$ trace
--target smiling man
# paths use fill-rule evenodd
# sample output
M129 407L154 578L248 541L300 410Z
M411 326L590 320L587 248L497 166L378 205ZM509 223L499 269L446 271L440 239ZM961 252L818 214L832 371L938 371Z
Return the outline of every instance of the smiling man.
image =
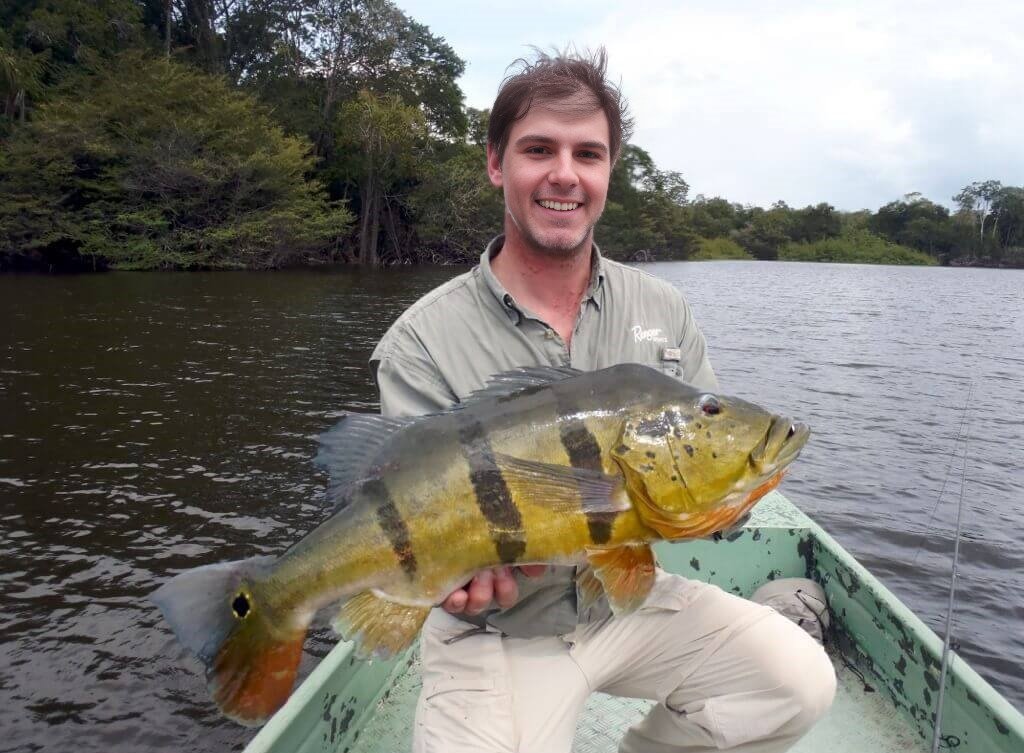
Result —
M431 613L421 637L423 689L416 712L413 751L570 753L579 713L592 691L658 701L649 714L626 734L619 747L625 753L718 750L767 753L786 751L829 707L835 690L835 674L822 648L797 626L768 608L725 593L718 588L661 572L644 606L629 616L613 617L605 601L580 610L574 568L537 566L482 572ZM605 79L605 58L602 50L593 56L541 56L505 80L491 109L486 171L505 199L504 233L489 244L476 267L421 298L392 325L371 356L385 416L414 415L444 410L484 386L491 375L523 366L573 367L587 371L626 362L644 363L709 391L718 389L704 340L685 301L671 285L641 271L603 258L592 237L606 202L611 170L631 129L620 92ZM570 457L588 444L585 432L566 431L562 444ZM486 438L466 436L467 449ZM502 522L496 517L488 520L497 533Z

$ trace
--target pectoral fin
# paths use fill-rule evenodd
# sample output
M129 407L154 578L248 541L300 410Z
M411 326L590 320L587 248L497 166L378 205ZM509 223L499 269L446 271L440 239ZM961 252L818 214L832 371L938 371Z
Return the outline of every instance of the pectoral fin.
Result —
M498 453L495 457L505 482L518 495L523 495L537 504L542 504L555 512L575 513L581 510L590 513L612 513L621 512L631 507L628 498L623 492L622 478L597 471L528 460Z
M333 624L334 629L346 639L356 643L356 655L361 658L372 658L389 659L412 644L431 610L429 606L414 606L398 603L369 591L364 591L351 598L342 605L340 612Z
M651 547L647 544L636 544L609 548L587 548L587 559L604 590L614 613L619 614L629 613L640 607L646 599L654 583L656 561Z

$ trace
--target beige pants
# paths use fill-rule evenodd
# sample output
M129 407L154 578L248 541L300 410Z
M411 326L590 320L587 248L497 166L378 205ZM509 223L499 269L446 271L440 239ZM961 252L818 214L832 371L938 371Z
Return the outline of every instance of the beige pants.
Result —
M787 750L830 707L835 691L835 672L821 647L797 626L772 610L699 582L661 573L645 607L632 615L583 626L568 636L525 640L506 638L490 631L445 643L466 631L467 624L435 609L425 626L421 641L423 688L416 711L413 753L570 753L579 714L591 692L658 701L647 716L627 732L620 745L620 753L659 753L723 749L748 753L774 753Z

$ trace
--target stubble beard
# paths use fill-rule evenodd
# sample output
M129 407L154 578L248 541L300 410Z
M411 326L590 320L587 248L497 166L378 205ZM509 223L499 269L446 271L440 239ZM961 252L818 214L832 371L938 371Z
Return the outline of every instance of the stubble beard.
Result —
M545 241L527 225L520 222L506 204L506 213L522 239L532 250L538 253L562 259L570 258L581 253L592 239L594 230L600 215L584 229L581 236L576 241Z

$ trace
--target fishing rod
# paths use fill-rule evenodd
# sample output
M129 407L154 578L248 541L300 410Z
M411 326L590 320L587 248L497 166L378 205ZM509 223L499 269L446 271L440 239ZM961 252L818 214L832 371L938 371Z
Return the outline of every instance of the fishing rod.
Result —
M959 551L962 529L962 516L966 482L966 473L968 453L968 433L963 433L964 444L960 494L958 506L953 556L943 649L941 659L939 686L936 708L931 752L938 753L940 742L944 739L941 735L941 728L946 682L950 660L952 621L954 610L958 569ZM964 419L971 402L974 386L972 379L964 409ZM964 423L962 418L961 429L963 429Z

